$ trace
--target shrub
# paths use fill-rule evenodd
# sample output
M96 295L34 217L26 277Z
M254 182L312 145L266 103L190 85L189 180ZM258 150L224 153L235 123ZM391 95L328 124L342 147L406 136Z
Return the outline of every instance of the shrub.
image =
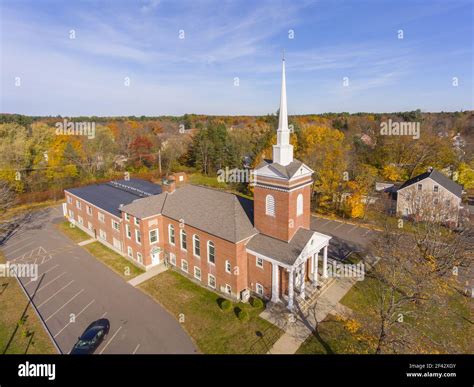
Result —
M245 322L249 320L249 315L247 311L245 310L241 310L238 312L238 316L239 320Z
M226 312L232 309L232 303L228 300L225 299L220 302L220 305L219 305L222 311Z
M250 304L255 308L262 308L263 306L263 301L259 298L255 297L252 297L250 301Z

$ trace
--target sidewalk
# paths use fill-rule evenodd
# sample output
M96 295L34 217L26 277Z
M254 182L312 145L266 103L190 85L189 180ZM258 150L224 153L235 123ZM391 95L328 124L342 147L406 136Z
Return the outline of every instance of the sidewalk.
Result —
M162 263L139 275L128 281L129 284L135 287L146 281L159 274L169 269Z
M273 305L259 316L286 331L268 352L270 354L294 354L305 340L309 337L316 325L316 321L320 322L325 319L327 315L337 309L339 302L357 281L353 278L337 278L318 298L316 304L303 316L296 312L292 315L282 304Z

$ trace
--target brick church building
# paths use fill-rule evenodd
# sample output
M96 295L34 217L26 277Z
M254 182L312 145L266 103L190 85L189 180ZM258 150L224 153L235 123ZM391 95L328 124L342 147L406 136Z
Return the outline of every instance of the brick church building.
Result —
M166 180L160 185L137 179L123 180L65 190L66 202L63 207L64 215L79 228L145 270L165 262L201 284L234 299L247 300L252 293L275 303L283 302L292 310L296 296L305 299L307 285L316 286L320 276L327 277L327 255L330 236L310 230L310 202L313 171L303 163L293 158L293 147L290 143L290 131L288 125L285 70L285 62L283 59L279 126L277 132L277 144L273 146L273 160L264 160L254 171L254 201L248 200L237 195L205 187L186 184L184 174L177 174L174 180Z

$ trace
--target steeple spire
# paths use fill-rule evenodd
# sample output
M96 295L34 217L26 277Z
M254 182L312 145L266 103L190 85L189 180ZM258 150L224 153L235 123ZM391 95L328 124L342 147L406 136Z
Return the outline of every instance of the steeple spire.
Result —
M286 90L285 62L284 53L283 51L282 66L282 73L281 94L279 116L279 124L277 132L277 144L273 146L273 162L286 166L293 161L293 146L289 143L290 133L288 126L287 101Z

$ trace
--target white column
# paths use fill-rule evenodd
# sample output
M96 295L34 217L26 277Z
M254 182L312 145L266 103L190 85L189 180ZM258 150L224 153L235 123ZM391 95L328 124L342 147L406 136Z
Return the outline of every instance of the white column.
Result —
M327 260L328 246L325 246L323 252L323 278L327 278L328 277L327 270Z
M313 282L316 286L318 283L318 268L319 254L319 250L318 252L314 254L313 261L314 259L313 274Z
M288 309L292 310L293 308L293 295L294 297L293 290L294 292L293 285L293 279L294 271L292 268L289 272L288 294Z
M275 303L279 301L279 268L278 264L272 263L272 296L271 300L274 304Z
M301 266L301 276L300 293L300 297L303 299L305 299L305 284L306 266L306 260Z

